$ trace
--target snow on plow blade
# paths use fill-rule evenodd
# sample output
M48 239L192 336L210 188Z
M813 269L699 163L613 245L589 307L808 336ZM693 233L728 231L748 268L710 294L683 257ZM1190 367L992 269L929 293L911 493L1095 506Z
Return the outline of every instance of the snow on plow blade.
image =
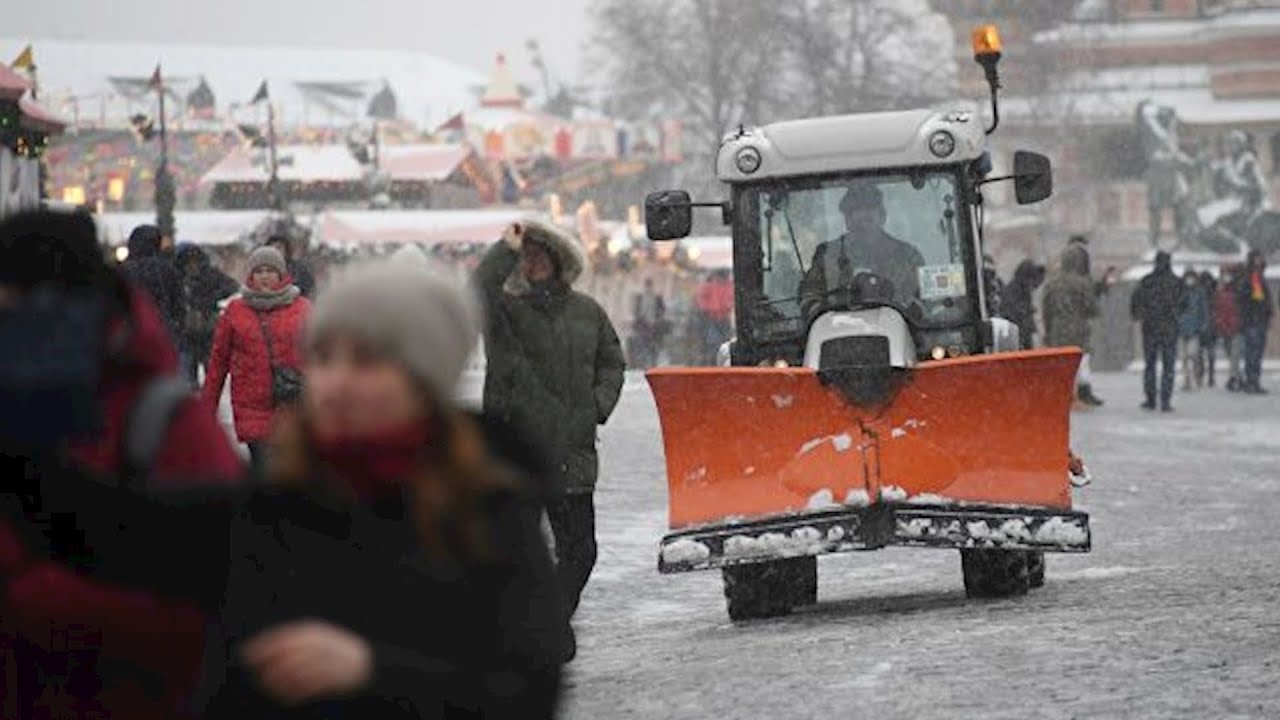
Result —
M673 531L747 523L832 511L849 511L884 504L1006 506L1070 510L1068 427L1079 350L1053 349L976 356L925 363L891 377L887 398L877 405L857 405L835 380L808 368L664 368L647 373L661 418L669 486L669 524Z
M693 529L673 533L662 540L659 556L659 571L669 573L705 569L784 558L881 548L890 545L948 548L982 548L1077 553L1090 551L1091 539L1087 514L1071 511L963 506L924 506L880 504L869 508L814 512L750 523Z

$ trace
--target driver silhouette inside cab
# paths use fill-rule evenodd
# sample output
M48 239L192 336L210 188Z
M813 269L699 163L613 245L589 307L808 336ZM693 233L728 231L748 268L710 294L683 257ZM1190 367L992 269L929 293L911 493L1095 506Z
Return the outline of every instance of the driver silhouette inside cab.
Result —
M886 211L882 192L877 186L869 183L850 186L838 204L846 222L847 232L838 238L819 245L809 268L799 286L799 295L807 317L812 317L826 308L852 301L889 301L904 308L919 296L918 270L926 264L923 257L915 247L885 232Z

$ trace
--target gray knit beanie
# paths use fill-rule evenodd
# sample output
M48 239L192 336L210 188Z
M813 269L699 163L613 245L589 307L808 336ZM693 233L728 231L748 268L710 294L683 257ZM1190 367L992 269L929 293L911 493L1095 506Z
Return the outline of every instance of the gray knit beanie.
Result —
M277 271L282 277L288 274L287 264L282 254L276 248L264 245L257 248L251 253L247 267L249 275L262 266L268 267Z
M377 261L359 264L343 272L319 296L310 313L306 336L306 350L312 352L320 340L335 333L348 333L401 365L442 403L452 403L455 387L478 340L483 321L480 300L467 285L437 264L424 258L422 262L400 263Z

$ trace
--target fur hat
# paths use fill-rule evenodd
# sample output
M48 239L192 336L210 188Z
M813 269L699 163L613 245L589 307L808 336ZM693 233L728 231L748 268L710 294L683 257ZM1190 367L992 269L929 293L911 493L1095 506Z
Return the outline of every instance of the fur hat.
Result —
M356 265L340 275L319 297L311 311L306 334L306 348L309 353L321 339L334 333L348 333L401 365L442 403L452 403L457 382L478 340L483 320L479 299L467 285L434 262L424 258L412 263L377 261Z
M578 241L554 225L536 220L524 220L520 224L524 230L519 242L540 244L548 250L552 257L561 282L569 287L583 274L586 264L585 255ZM529 291L529 284L523 273L523 266L517 266L506 282L505 288L508 293L519 295ZM510 244L514 245L513 228L509 226L504 233L504 239Z

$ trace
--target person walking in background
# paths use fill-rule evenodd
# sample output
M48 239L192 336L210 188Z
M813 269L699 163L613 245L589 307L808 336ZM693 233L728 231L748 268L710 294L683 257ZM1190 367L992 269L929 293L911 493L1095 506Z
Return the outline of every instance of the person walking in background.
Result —
M1144 377L1145 400L1141 408L1155 411L1159 399L1159 408L1165 412L1172 412L1171 399L1174 387L1179 319L1185 300L1182 281L1173 273L1171 254L1161 251L1156 254L1154 270L1142 279L1132 296L1130 309L1132 318L1140 323L1145 364ZM1160 366L1160 381L1157 395L1156 371L1158 362Z
M1015 324L1019 329L1021 349L1030 349L1035 346L1034 339L1038 331L1034 299L1035 293L1044 281L1046 273L1045 267L1028 259L1019 263L1010 282L1005 287L1001 307L1001 315Z
M288 275L293 279L293 283L299 290L302 296L309 300L313 297L315 289L314 275L309 265L304 258L300 257L292 241L285 235L278 234L270 237L264 245L277 249L285 259Z
M1190 392L1196 384L1196 379L1203 376L1203 361L1201 353L1201 339L1209 323L1209 309L1208 298L1200 281L1199 273L1188 267L1183 276L1183 293L1184 301L1178 316L1178 341L1183 380L1183 391Z
M1241 276L1240 267L1234 265L1222 267L1221 280L1214 296L1213 309L1213 319L1216 335L1220 338L1228 359L1228 379L1226 385L1227 391L1238 392L1243 385L1242 360L1243 341L1240 336L1240 320L1238 296L1238 285Z
M1083 350L1076 381L1077 399L1088 406L1101 406L1104 402L1093 393L1089 365L1089 355L1091 350L1092 320L1099 315L1098 297L1094 283L1087 274L1088 256L1079 246L1070 245L1062 253L1060 270L1046 283L1043 299L1046 347L1076 346Z
M179 342L181 372L194 386L198 386L199 371L206 366L212 345L213 336L219 313L219 303L237 292L239 284L227 274L213 266L204 250L193 244L187 244L177 249L176 262L180 274L183 306L182 332Z
M178 342L181 336L181 325L183 313L182 288L177 269L164 251L164 239L159 228L154 225L138 225L131 233L127 245L128 254L121 266L124 275L147 294L160 314L173 342Z
M1217 347L1219 339L1213 315L1218 286L1217 281L1210 272L1205 271L1200 274L1200 286L1206 301L1206 317L1205 328L1201 335L1200 350L1202 372L1197 372L1197 385L1207 384L1210 388L1215 387Z
M193 602L139 587L139 576L101 577L144 546L158 552L177 551L168 538L145 535L118 496L127 485L144 484L187 493L196 485L226 486L236 482L242 468L224 432L174 378L178 359L163 321L148 296L104 262L93 221L88 215L42 212L12 216L0 224L0 344L10 349L0 363L0 469L5 485L0 494L0 717L10 720L61 718L128 718L132 720L169 720L189 716L204 654L207 616ZM198 546L180 545L182 561L168 577L216 572L202 562Z
M1272 295L1265 278L1266 260L1259 250L1251 250L1247 256L1244 274L1238 285L1237 296L1240 310L1241 332L1243 341L1244 379L1242 390L1248 394L1268 394L1261 384L1261 369L1267 333L1274 310Z
M632 319L633 327L629 345L631 346L628 354L635 366L641 369L648 369L657 363L666 331L665 324L666 307L664 297L655 290L652 278L645 278L643 291L634 296L632 310Z
M734 285L731 272L725 269L716 269L698 287L695 303L696 309L694 316L695 332L701 344L702 357L701 365L714 365L721 346L733 337Z
M205 720L265 720L277 718L550 718L555 715L567 621L551 562L538 525L538 491L526 473L492 451L484 421L457 409L456 386L483 324L479 301L462 282L425 261L398 265L382 262L356 267L339 276L315 304L305 337L307 383L296 411L282 415L264 482L282 496L256 498L231 528L232 558L223 617L231 666L204 713ZM306 512L281 513L291 505Z
M486 413L509 422L544 451L554 487L564 494L546 508L555 541L557 570L570 617L575 612L596 560L594 492L598 479L597 427L606 423L618 403L624 379L625 362L618 336L607 314L594 299L571 288L583 269L583 256L575 241L553 226L531 221L510 225L485 256L475 274L475 282L484 297L490 317L485 337L487 362L483 404ZM570 659L577 650L570 646L566 654Z
M211 413L216 413L227 377L231 378L231 401L237 438L248 446L256 474L263 470L272 421L277 409L294 401L301 388L299 342L310 305L291 281L284 258L276 248L264 246L252 252L248 263L249 271L240 295L232 300L217 322L202 397Z
M984 293L988 313L992 316L1004 317L1004 304L1005 286L999 275L994 257L984 253L982 269L984 288Z

